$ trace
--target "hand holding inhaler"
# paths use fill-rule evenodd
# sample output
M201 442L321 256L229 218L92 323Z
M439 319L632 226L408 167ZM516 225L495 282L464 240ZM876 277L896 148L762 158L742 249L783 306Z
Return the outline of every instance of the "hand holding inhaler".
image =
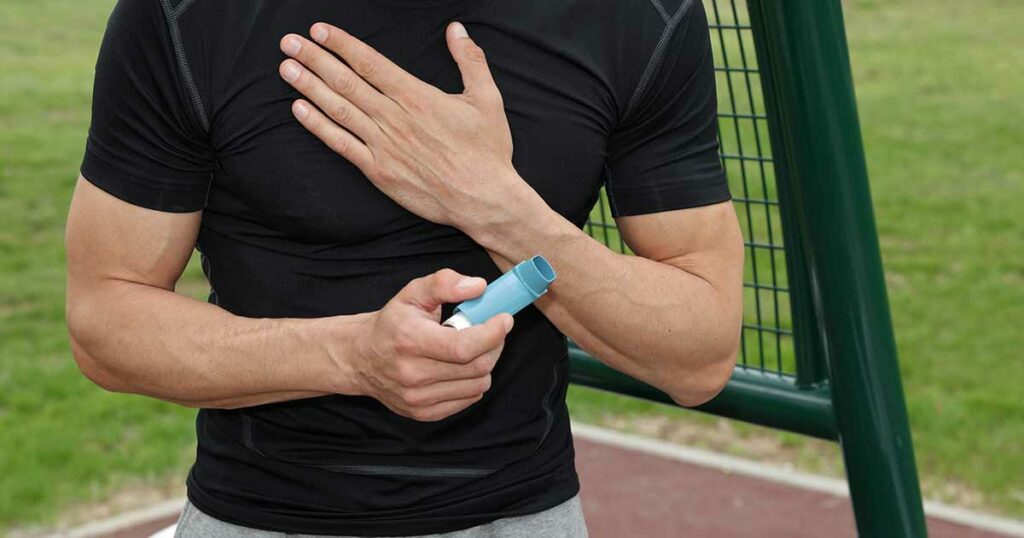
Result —
M556 278L556 274L546 259L541 256L536 256L522 262L488 285L481 296L458 305L453 316L446 320L443 324L461 331L477 324L483 323L497 314L506 313L513 315L532 303L546 292L549 286Z

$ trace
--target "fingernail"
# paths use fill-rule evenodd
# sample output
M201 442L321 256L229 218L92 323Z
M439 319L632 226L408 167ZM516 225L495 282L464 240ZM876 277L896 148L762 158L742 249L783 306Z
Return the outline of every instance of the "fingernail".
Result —
M304 103L300 102L296 102L293 106L293 113L300 119L304 119L308 116L309 112L308 107Z
M468 33L464 25L458 22L454 22L452 25L453 29L453 35L457 38L468 38Z
M311 37L318 42L323 42L327 40L329 33L327 29L322 25L317 24L312 27L311 32Z
M292 56L296 55L300 52L301 48L301 42L297 39L293 37L288 37L283 41L282 46L282 50L287 54Z
M299 77L300 73L300 68L293 62L289 61L283 65L282 70L282 77L286 80L290 82L295 81Z
M472 287L479 282L484 280L478 277L465 277L458 281L457 285L456 285L458 289L466 289Z
M514 325L514 321L512 316L503 316L503 322L505 327L506 335L510 332Z

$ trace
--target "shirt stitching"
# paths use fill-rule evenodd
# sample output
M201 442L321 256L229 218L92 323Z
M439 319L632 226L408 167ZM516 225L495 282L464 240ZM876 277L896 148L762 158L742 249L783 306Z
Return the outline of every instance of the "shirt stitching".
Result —
M172 7L170 0L161 0L163 7L178 65L182 73L182 77L201 125L205 131L209 131L209 123L202 100L192 74L185 52L178 21L178 17L193 4L194 0L185 0L176 8Z
M638 83L633 92L622 118L628 117L638 105L654 73L660 65L669 41L689 7L693 4L693 0L685 0L672 17L666 21L666 25ZM656 8L661 7L659 11L665 19L666 13L658 0L651 0Z
M178 5L178 6L173 9L173 14L174 18L178 18L193 4L195 0L185 0Z
M666 24L668 24L670 20L670 17L667 12L660 0L650 0L651 2L659 13Z

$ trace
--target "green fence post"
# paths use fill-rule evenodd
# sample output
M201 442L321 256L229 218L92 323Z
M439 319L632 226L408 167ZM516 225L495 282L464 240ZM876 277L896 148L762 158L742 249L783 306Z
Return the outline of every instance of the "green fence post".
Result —
M804 264L828 361L834 406L859 533L867 537L919 537L927 535L900 379L856 109L840 0L748 0L757 48L776 164L784 169L790 203L794 203L793 219L801 242Z

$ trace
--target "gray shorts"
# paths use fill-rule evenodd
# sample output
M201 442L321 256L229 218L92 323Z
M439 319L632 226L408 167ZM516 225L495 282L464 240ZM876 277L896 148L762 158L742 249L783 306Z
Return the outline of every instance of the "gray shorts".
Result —
M538 513L501 519L483 525L449 533L425 535L419 538L584 538L588 536L580 501L578 495L562 504ZM248 528L221 521L202 512L187 502L178 522L175 538L316 538L312 535L289 534Z

